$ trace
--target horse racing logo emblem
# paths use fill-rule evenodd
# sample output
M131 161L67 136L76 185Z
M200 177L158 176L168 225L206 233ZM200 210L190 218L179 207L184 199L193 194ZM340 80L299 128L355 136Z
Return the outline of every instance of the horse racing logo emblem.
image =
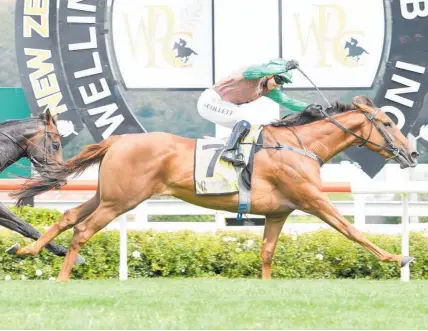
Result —
M187 64L188 60L191 55L198 55L192 48L188 47L185 46L187 46L187 42L181 38L180 38L179 42L175 42L174 45L173 50L176 50L177 53L176 58L180 58L180 60L184 63L182 64Z
M359 61L361 56L365 53L365 54L369 54L365 49L359 46L358 45L358 40L354 38L351 38L350 41L346 41L344 49L348 49L348 53L347 57L349 57L353 59L353 60L357 62Z
M283 1L284 5L282 9L282 39L283 51L287 58L298 58L301 65L311 72L311 76L315 77L318 87L327 88L372 88L379 67L382 62L383 48L385 40L385 8L382 0L361 0L357 2L317 0L307 0L295 2ZM296 75L288 88L310 88L310 83L302 76ZM371 9L369 14L366 9L368 5Z
M201 89L212 85L214 81L214 49L213 0L123 0L115 1L112 17L112 31L115 57L125 86L130 89L155 88ZM182 75L185 71L187 75Z

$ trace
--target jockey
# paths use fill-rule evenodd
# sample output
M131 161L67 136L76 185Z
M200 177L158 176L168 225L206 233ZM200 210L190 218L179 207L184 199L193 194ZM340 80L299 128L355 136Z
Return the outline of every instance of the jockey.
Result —
M307 108L309 104L289 97L279 89L283 84L292 82L292 70L298 68L298 62L294 60L287 61L283 59L279 58L261 65L248 66L233 74L228 78L217 83L209 89L205 90L199 98L197 107L200 115L204 118L216 124L224 126L233 129L220 159L230 162L239 167L245 166L242 154L238 153L239 142L249 133L251 125L248 121L244 120L245 116L245 108L240 106L256 100L263 96L267 97L284 107L296 112L300 112ZM310 105L314 107L322 107L318 105Z

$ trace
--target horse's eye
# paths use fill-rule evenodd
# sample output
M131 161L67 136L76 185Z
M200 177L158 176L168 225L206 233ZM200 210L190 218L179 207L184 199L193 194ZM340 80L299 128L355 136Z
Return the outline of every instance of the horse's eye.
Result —
M392 123L390 122L386 122L385 124L384 122L384 127L387 128L392 128Z
M52 145L54 149L54 150L58 151L60 147L60 143L56 142L53 142Z

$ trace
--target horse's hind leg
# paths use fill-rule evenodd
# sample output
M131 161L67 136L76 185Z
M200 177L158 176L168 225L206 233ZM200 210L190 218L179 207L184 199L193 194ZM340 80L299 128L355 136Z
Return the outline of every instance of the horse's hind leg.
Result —
M65 231L82 221L96 209L99 203L99 194L97 193L94 197L77 207L70 210L66 211L60 220L49 228L49 230L44 234L34 243L30 245L23 248L18 248L16 254L21 256L22 255L33 255L33 256L37 254L56 237ZM65 256L66 252L62 255Z
M90 215L82 222L76 226L75 226L71 244L69 250L63 263L62 269L58 277L58 281L65 282L69 280L70 274L74 263L80 250L89 239L96 233L102 229L114 219L126 211L117 209L118 204L101 202L94 212Z

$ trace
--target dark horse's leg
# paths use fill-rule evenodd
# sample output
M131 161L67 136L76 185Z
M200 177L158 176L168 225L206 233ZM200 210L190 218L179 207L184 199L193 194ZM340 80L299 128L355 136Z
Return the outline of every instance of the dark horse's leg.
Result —
M18 233L26 237L31 239L36 240L41 236L40 232L30 225L12 213L5 205L0 202L0 225ZM58 256L65 256L67 252L67 249L55 243L51 242L45 247L53 253Z
M73 227L85 219L98 207L99 203L99 193L97 192L96 196L84 203L79 206L65 212L62 218L56 223L50 227L48 231L41 236L37 241L28 246L21 248L17 247L16 254L20 256L27 255L35 255L39 253L44 247L56 237L65 231Z

